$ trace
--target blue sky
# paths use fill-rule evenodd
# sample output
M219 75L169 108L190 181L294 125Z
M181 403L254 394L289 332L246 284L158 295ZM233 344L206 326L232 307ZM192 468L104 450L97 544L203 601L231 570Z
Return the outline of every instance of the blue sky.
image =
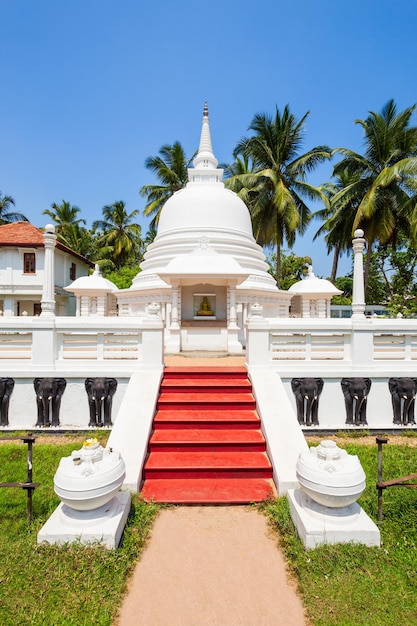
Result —
M179 140L190 155L198 145L204 101L208 101L214 153L220 162L230 162L235 144L243 136L255 112L271 113L287 104L298 118L308 111L304 149L320 144L362 150L362 132L353 120L366 117L369 110L379 111L390 98L394 98L400 110L417 102L415 36L417 4L414 0L348 0L305 0L253 2L246 0L167 1L123 0L0 0L0 81L2 93L0 100L0 192L14 196L17 210L25 214L35 226L43 226L48 220L43 211L63 199L80 207L88 226L102 215L102 206L124 199L128 210L143 210L145 203L138 193L140 186L155 181L143 165L147 156L156 155L161 145ZM320 223L314 222L304 237L297 240L294 250L297 255L310 254L316 274L328 276L332 265L322 241L311 242ZM314 185L329 179L332 167L326 164L310 178ZM339 270L348 271L351 263L345 256ZM144 235L147 229L147 220L140 216Z

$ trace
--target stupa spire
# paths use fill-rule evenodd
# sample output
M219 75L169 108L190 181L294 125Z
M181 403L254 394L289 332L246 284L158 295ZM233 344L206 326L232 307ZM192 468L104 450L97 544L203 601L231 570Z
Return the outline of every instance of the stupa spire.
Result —
M204 106L199 148L197 155L194 160L193 163L195 169L205 168L210 169L217 169L218 162L213 153L210 130L209 121L208 105L206 101Z

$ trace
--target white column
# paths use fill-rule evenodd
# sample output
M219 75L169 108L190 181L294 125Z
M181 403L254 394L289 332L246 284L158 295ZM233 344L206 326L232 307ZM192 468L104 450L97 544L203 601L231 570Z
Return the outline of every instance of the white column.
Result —
M179 316L178 312L179 300L179 290L178 285L173 285L172 300L171 323L171 329L179 329Z
M41 305L41 316L55 316L55 309L54 260L54 249L56 244L55 227L50 224L45 225L44 240L44 278Z
M236 293L234 285L229 285L229 322L228 327L233 329L237 327L237 323L236 302Z
M354 237L352 244L354 255L353 287L352 300L352 318L361 318L365 317L365 302L364 283L363 260L363 254L365 247L364 231L361 228L354 231Z

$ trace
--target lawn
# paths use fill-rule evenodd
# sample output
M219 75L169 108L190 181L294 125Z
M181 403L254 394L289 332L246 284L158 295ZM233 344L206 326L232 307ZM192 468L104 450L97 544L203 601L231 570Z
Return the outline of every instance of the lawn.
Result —
M35 443L33 447L33 480L40 483L33 496L33 522L29 528L26 517L26 493L20 489L0 489L0 625L5 626L74 626L109 625L113 622L125 590L128 575L146 543L151 526L158 510L157 506L140 501L137 497L133 499L130 515L121 548L117 550L108 550L99 546L89 547L74 545L63 548L55 546L37 545L37 533L60 502L53 490L53 477L60 459L81 447L83 436L69 443L63 436L58 446L55 438L53 443ZM1 443L0 448L0 482L26 480L26 468L27 446L19 443ZM103 446L105 441L99 434Z
M287 500L283 498L262 505L279 537L279 542L287 559L291 572L298 581L298 587L312 624L316 626L383 626L405 624L417 624L417 489L401 488L391 488L384 491L383 500L384 519L380 525L382 544L381 548L349 544L325 545L312 550L306 551L296 536L290 515ZM359 457L367 477L367 488L358 502L373 520L377 521L377 444L364 445L354 440L338 439L338 446ZM390 437L383 450L383 480L417 473L417 448L414 440L401 438L402 444L397 446L395 437Z
M42 437L33 446L34 468L33 480L42 484L33 495L33 524L28 528L26 517L26 493L19 489L0 489L0 625L5 626L71 626L112 625L124 593L128 577L147 541L158 507L133 498L132 508L121 548L117 550L75 545L64 547L37 545L37 533L59 502L53 490L53 477L60 459L81 446L83 438L70 439L63 437L50 443ZM417 489L392 488L384 492L384 519L380 526L383 544L381 548L369 548L359 545L322 546L314 550L306 551L296 536L285 497L265 503L262 508L278 535L278 539L300 591L313 626L379 626L417 623ZM338 439L338 445L359 456L367 476L367 487L359 502L373 520L377 520L377 447L373 440ZM417 438L397 440L392 436L384 449L384 480L417 472ZM26 446L19 443L2 443L0 447L0 481L26 480ZM105 435L98 433L101 443L105 445Z

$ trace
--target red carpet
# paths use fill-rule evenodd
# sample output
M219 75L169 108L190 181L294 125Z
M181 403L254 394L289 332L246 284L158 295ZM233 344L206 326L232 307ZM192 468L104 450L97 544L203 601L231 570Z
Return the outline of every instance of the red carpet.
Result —
M148 456L144 467L142 495L145 499L163 503L192 504L242 504L264 500L275 493L272 477L272 468L266 453L266 447L246 370L242 367L169 367L165 369L148 449Z

